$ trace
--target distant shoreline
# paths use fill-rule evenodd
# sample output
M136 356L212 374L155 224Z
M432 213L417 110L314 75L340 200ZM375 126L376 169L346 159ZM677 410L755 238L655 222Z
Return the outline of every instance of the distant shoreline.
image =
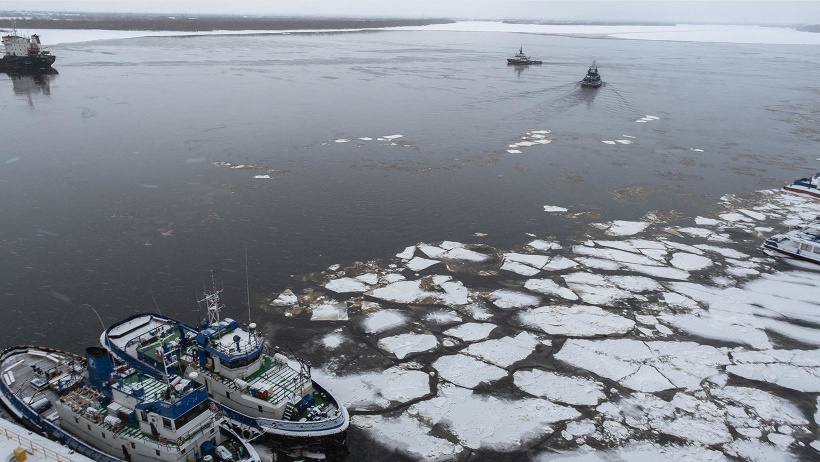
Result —
M176 15L112 14L88 13L79 14L16 12L0 12L0 29L12 29L12 17L17 17L17 29L77 29L94 30L203 32L221 30L236 31L259 30L304 30L377 28L407 26L422 26L434 24L448 24L456 21L448 19L345 18L293 17L272 17L205 15L188 16Z

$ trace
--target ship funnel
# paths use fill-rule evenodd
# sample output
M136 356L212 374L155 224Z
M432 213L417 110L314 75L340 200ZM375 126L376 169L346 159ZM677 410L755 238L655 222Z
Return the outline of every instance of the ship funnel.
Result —
M107 350L100 347L88 347L86 350L86 357L88 369L89 380L93 386L101 389L109 387L109 380L113 371L113 365Z

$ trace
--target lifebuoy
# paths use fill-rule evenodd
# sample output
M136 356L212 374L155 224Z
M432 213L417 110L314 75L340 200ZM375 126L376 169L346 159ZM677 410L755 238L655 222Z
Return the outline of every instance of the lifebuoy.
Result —
M165 436L161 435L158 438L159 444L163 445L167 445L167 439Z
M217 410L217 406L215 402L211 401L209 406L211 410L212 411L216 412Z
M185 438L184 436L180 436L177 441L177 446L182 446L185 442Z

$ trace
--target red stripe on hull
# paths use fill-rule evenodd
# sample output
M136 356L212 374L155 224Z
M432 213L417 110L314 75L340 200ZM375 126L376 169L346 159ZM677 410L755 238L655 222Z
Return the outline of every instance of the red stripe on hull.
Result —
M797 193L806 194L816 198L820 198L820 191L816 191L805 189L797 189L790 186L785 186L783 189L788 191Z

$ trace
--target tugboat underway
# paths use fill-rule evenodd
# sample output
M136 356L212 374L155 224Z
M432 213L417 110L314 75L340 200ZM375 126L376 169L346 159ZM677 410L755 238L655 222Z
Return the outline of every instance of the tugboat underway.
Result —
M512 58L507 59L508 64L517 65L543 64L541 60L534 60L529 57L523 53L523 46L519 48L519 52Z
M596 88L602 86L602 81L595 61L594 60L591 66L590 66L586 75L581 82L581 87L592 87Z
M213 461L214 457L221 461L259 462L259 455L228 426L215 405L211 406L204 386L193 380L173 377L169 384L137 371L129 366L114 367L107 351L99 347L87 348L86 359L56 350L30 346L18 346L5 349L0 356L0 370L4 371L0 388L2 400L16 416L53 439L98 462L145 461L176 462Z
M276 437L295 438L302 442L307 438L313 443L324 439L342 441L349 423L349 413L325 390L311 379L311 365L298 359L292 363L280 352L266 353L266 343L255 330L256 324L250 323L247 331L231 318L220 319L220 291L214 291L204 296L208 319L201 322L199 330L172 318L150 313L134 315L109 327L101 336L101 343L116 356L140 369L164 375L173 374L202 377L210 396L238 426L243 426L244 430Z
M795 259L813 263L820 264L820 216L813 221L800 226L794 226L787 233L774 235L765 241L762 247L765 251L770 251L777 252Z
M39 36L35 34L28 38L22 37L17 35L16 24L11 35L2 36L2 42L5 48L4 55L0 61L0 71L41 71L50 69L56 58L47 50L41 44Z

